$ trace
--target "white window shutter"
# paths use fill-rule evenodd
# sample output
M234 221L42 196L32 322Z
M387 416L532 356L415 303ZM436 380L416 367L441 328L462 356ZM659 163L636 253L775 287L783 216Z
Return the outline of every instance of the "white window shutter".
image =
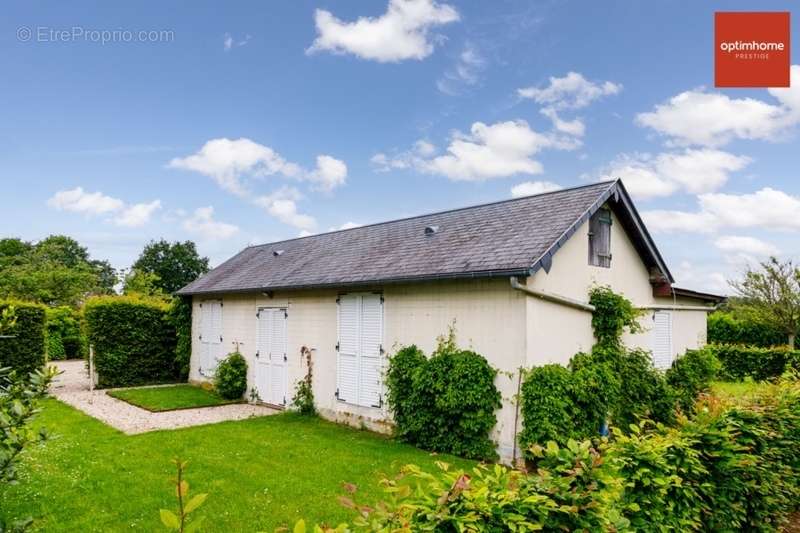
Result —
M651 334L652 338L653 363L656 368L663 369L667 369L671 367L673 360L672 337L672 314L667 311L656 311L653 316L654 323Z
M358 376L359 324L359 297L354 295L343 295L339 298L338 313L338 361L337 384L337 396L338 400L351 403L358 403Z
M383 313L383 307L380 294L361 295L360 365L360 391L358 403L363 406L380 407L382 403L381 395L382 391L382 363Z

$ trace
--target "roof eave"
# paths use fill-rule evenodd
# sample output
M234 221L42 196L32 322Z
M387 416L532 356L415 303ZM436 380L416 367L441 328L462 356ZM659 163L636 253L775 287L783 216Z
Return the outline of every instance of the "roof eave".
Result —
M325 282L297 285L265 286L220 290L193 290L187 287L176 292L177 296L187 296L210 295L275 291L306 290L321 289L348 288L367 286L450 280L485 279L501 277L524 276L531 275L530 268L514 268L512 269L505 269L434 274L425 274L417 276L411 276L392 278L380 278L369 280L358 280L338 282Z

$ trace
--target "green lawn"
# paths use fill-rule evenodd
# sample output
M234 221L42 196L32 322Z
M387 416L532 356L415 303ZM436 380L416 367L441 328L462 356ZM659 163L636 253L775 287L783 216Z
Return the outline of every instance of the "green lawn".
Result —
M383 474L394 475L403 464L414 463L433 470L436 459L465 467L473 463L446 456L436 456L373 434L290 413L171 431L161 431L128 436L55 400L47 400L38 421L56 434L56 438L27 452L20 467L20 483L0 492L0 517L10 520L33 515L35 531L162 531L158 516L158 508L173 508L174 489L169 485L174 467L170 461L176 455L189 462L187 474L192 493L209 492L208 501L194 514L207 516L202 531L273 531L276 526L294 523L299 516L313 522L337 523L352 518L352 511L338 505L337 496L344 494L340 484L350 481L358 486L357 500L372 503L383 498L378 483Z
M226 400L214 392L206 390L197 386L186 384L177 384L177 385L153 387L144 387L120 389L106 391L109 395L137 406L154 412L199 407L203 407L236 403L240 400Z
M721 398L735 402L740 401L746 401L751 399L756 396L769 386L769 384L749 381L750 382L714 382L711 387L713 394Z

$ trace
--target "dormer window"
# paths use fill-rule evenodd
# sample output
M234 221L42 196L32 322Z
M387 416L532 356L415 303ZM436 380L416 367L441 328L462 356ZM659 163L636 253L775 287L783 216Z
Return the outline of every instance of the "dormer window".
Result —
M611 213L608 209L601 208L591 216L589 224L589 265L610 268L612 255L610 250L611 226L612 222Z

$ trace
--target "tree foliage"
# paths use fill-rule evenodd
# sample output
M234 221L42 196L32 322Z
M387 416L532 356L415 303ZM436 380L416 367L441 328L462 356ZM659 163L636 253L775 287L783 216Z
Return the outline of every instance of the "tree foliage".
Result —
M772 256L768 261L760 263L758 268L748 267L742 279L730 281L730 285L736 290L740 297L736 305L741 311L750 315L757 321L771 323L782 329L787 336L789 346L794 347L797 333L800 328L800 267L795 266L791 260L781 262Z
M79 305L90 295L111 293L116 282L116 273L107 261L92 260L86 248L70 237L59 235L52 235L34 244L14 238L0 239L0 298L15 298L38 302L51 306L64 305L75 307Z
M209 261L207 257L201 257L198 253L194 242L190 241L170 243L164 239L157 241L152 241L145 246L140 256L133 265L132 270L140 275L145 274L155 274L158 278L151 278L152 286L159 289L167 294L171 294L193 281L209 270Z

